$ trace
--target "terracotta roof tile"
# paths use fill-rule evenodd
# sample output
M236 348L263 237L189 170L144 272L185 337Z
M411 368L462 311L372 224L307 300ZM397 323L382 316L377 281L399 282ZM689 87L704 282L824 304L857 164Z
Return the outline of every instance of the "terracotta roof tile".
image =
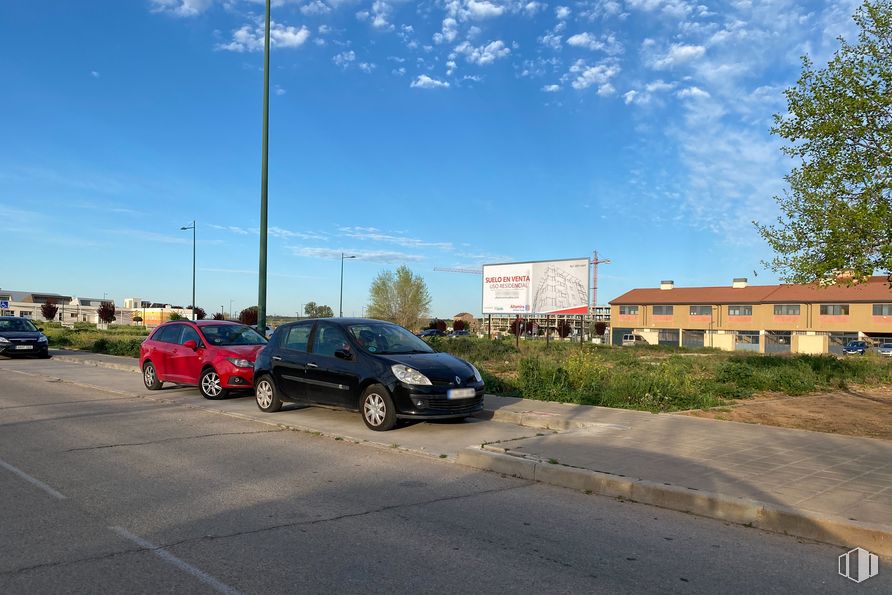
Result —
M814 285L768 285L756 286L752 285L742 288L734 288L729 286L678 288L663 290L656 288L641 288L631 290L609 302L612 305L689 304L729 304L788 303L840 303L863 302L892 302L892 290L886 276L873 276L867 283L851 286L837 285L826 287L821 287Z

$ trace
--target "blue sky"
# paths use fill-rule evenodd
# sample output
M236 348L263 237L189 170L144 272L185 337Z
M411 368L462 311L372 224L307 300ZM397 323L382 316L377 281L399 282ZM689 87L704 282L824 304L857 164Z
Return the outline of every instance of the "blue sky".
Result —
M760 263L771 255L750 221L771 219L789 165L769 131L773 114L786 109L782 90L795 82L805 52L822 64L837 47L837 36L856 37L851 17L858 2L619 0L571 2L275 0L270 108L269 313L293 314L310 300L337 308L341 251L359 256L345 263L344 314L361 314L374 276L404 263L426 279L437 316L480 311L480 277L433 271L434 267L476 267L484 263L590 256L594 249L613 262L599 268L599 304L630 290L673 278L677 285L722 285L741 275L758 284L777 281ZM260 0L59 0L0 4L0 65L4 78L0 100L0 229L6 254L0 274L0 288L166 301L186 305L191 301L192 234L178 229L198 220L198 305L210 310L246 307L257 302L263 6Z

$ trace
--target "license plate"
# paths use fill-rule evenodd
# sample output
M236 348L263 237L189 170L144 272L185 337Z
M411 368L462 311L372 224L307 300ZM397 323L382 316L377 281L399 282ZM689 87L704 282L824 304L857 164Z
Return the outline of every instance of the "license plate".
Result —
M447 391L447 399L461 399L474 397L476 392L474 388L459 388L455 389L451 389Z
M14 347L17 350L32 350L34 346L30 345L18 345Z

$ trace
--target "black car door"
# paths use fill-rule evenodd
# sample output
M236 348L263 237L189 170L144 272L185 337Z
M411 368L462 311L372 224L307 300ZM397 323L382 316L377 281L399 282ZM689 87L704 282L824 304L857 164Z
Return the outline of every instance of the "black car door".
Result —
M281 343L277 346L271 358L272 373L277 387L283 392L283 397L289 400L307 400L306 383L306 368L308 361L308 348L313 322L309 321L295 324L282 333Z
M358 369L359 363L343 330L335 324L324 322L319 322L314 333L306 373L307 390L314 395L314 401L336 406L353 408L357 407ZM349 353L352 359L345 359L334 354L339 351Z

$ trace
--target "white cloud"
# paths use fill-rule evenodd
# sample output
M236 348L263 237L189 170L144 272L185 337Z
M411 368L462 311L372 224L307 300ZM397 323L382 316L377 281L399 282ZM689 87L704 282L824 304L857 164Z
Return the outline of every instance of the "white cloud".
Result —
M583 32L572 36L567 39L567 44L576 47L585 48L593 51L600 50L612 55L623 53L623 46L616 38L614 34L609 34L603 35L599 38L592 34L587 32Z
M330 13L332 9L329 5L319 0L314 0L300 7L300 10L302 14L310 16L316 16Z
M583 90L595 85L599 85L598 93L604 95L611 94L614 90L609 80L620 72L619 66L611 63L601 63L594 65L587 64L585 60L579 59L569 69L569 78L573 78L571 85L574 89Z
M216 49L239 52L255 52L263 50L265 33L264 24L261 22L253 26L245 25L233 33L232 41L226 44L218 44ZM310 31L305 25L298 28L271 21L270 40L271 48L296 48L304 44L310 35Z
M275 85L274 91L277 96L282 96L286 94L287 92L285 89L278 85Z
M375 63L362 62L357 65L360 70L368 74L369 74L377 67Z
M693 86L680 90L677 94L678 97L683 99L686 98L700 99L703 98L709 98L710 94L706 91L699 88L700 87Z
M430 242L423 240L406 236L396 232L387 232L374 227L354 226L349 227L342 227L338 229L344 236L365 241L372 241L396 244L403 247L423 248L427 247L450 251L453 249L453 244L449 242Z
M671 45L668 51L663 55L650 61L650 66L655 69L667 69L699 58L703 56L705 52L705 47L700 45L692 45L675 43Z
M342 52L333 56L332 61L338 66L343 68L347 68L356 58L355 52L351 50Z
M675 87L675 83L669 83L665 82L660 79L659 79L647 84L645 88L647 92L652 93L671 90Z
M421 74L410 84L410 88L434 89L439 88L447 88L450 86L449 82L434 79L425 74Z
M364 10L356 13L357 18L364 21L369 21L372 26L379 29L384 29L391 30L394 28L389 19L393 11L393 7L389 3L382 0L376 0L372 3L371 10Z
M463 54L468 62L481 66L490 64L501 58L506 57L511 51L500 39L481 46L476 47L465 41L454 48L455 52L459 54Z
M548 47L552 49L557 50L561 49L562 45L562 36L556 34L552 32L549 32L542 36L538 38L539 43Z
M442 31L434 34L433 39L434 43L438 44L445 43L450 43L455 40L458 33L457 22L453 17L445 17L442 23L441 30Z
M356 256L360 260L385 263L418 262L425 260L424 256L416 254L412 254L394 251L381 251L345 248L307 247L294 247L290 247L293 255L300 257L334 260L339 260L344 253L350 254Z
M505 8L501 5L495 4L486 0L479 1L475 0L468 0L464 6L470 19L479 20L501 16L505 12Z
M545 92L552 93L554 93L560 91L561 87L560 85L554 84L550 84L545 86L540 89Z
M523 7L522 12L528 16L532 16L546 8L545 4L535 1L531 1L526 3Z
M555 14L557 19L563 20L569 17L571 13L571 8L564 6L557 6L555 9Z
M634 102L638 92L634 90L630 90L623 95L624 101L626 105L630 105Z
M195 16L205 11L213 2L213 0L150 0L150 10L153 12L166 13L184 17Z
M90 73L93 78L97 78L97 80L101 76L99 72L95 70L92 70Z

